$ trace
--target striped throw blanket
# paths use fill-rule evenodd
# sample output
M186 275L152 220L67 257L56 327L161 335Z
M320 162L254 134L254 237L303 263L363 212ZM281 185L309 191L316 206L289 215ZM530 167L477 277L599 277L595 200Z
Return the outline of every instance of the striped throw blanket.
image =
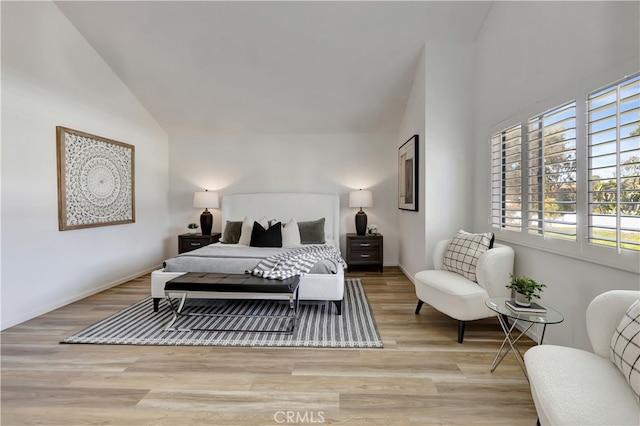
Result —
M321 260L326 259L334 261L339 268L345 269L347 265L341 256L339 251L333 247L329 246L312 245L291 251L271 256L264 259L259 262L254 269L247 271L253 275L264 278L283 280L294 276L307 274L316 263Z

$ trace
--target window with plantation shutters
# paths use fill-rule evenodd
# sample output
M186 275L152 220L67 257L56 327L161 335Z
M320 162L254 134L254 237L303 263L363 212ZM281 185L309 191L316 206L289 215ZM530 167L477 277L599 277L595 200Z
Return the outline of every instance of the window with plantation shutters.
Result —
M531 118L527 124L527 167L526 180L527 202L527 229L529 233L550 237L576 240L577 195L576 148L576 103L572 102Z
M620 249L640 250L640 74L587 95L588 168L588 241L597 245L611 246Z
M491 142L492 163L491 170L491 223L493 227L509 230L518 231L522 229L522 186L521 182L522 174L522 128L519 124L492 135Z
M497 239L640 274L640 72L593 91L584 83L514 113L490 131L491 161L490 222ZM557 106L558 98L572 101Z

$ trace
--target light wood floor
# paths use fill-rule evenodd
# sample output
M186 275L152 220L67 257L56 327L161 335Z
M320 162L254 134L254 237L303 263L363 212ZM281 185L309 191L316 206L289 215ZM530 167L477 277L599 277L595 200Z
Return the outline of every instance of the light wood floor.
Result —
M295 424L418 425L535 425L536 416L527 380L510 353L493 373L488 370L503 337L496 318L468 323L464 344L457 344L457 323L425 304L420 315L414 315L416 301L413 285L397 268L386 268L385 273L352 271L349 276L362 278L385 345L384 349L338 349L162 347L100 345L62 345L60 340L149 295L150 279L147 275L1 332L1 425L6 426L29 424L62 425L262 425Z

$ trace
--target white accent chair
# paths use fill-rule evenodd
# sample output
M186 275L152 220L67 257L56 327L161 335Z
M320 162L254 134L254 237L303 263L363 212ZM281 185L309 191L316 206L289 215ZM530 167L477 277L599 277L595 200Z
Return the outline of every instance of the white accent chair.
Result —
M638 398L625 378L610 358L609 350L614 332L628 308L640 297L640 291L611 290L598 296L589 304L586 313L586 328L594 353L574 348L552 345L541 345L530 348L525 352L524 357L532 395L538 416L538 424L543 426L552 425L640 425L640 406Z
M499 244L494 244L493 248L480 255L476 267L477 282L472 281L459 274L442 269L445 252L450 239L437 242L433 252L433 258L434 270L420 271L414 275L414 284L418 303L414 314L418 314L425 302L437 310L458 321L458 344L463 342L466 321L495 317L496 313L488 308L485 303L486 299L493 297L510 297L512 291L505 286L510 283L510 275L513 271L514 259L514 251L511 247Z

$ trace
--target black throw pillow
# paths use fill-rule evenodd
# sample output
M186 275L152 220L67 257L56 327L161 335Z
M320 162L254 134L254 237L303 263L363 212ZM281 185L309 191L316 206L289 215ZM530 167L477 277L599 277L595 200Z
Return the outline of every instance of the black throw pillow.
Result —
M254 221L250 242L250 246L259 247L282 247L282 239L281 222L277 222L265 230L259 223Z

